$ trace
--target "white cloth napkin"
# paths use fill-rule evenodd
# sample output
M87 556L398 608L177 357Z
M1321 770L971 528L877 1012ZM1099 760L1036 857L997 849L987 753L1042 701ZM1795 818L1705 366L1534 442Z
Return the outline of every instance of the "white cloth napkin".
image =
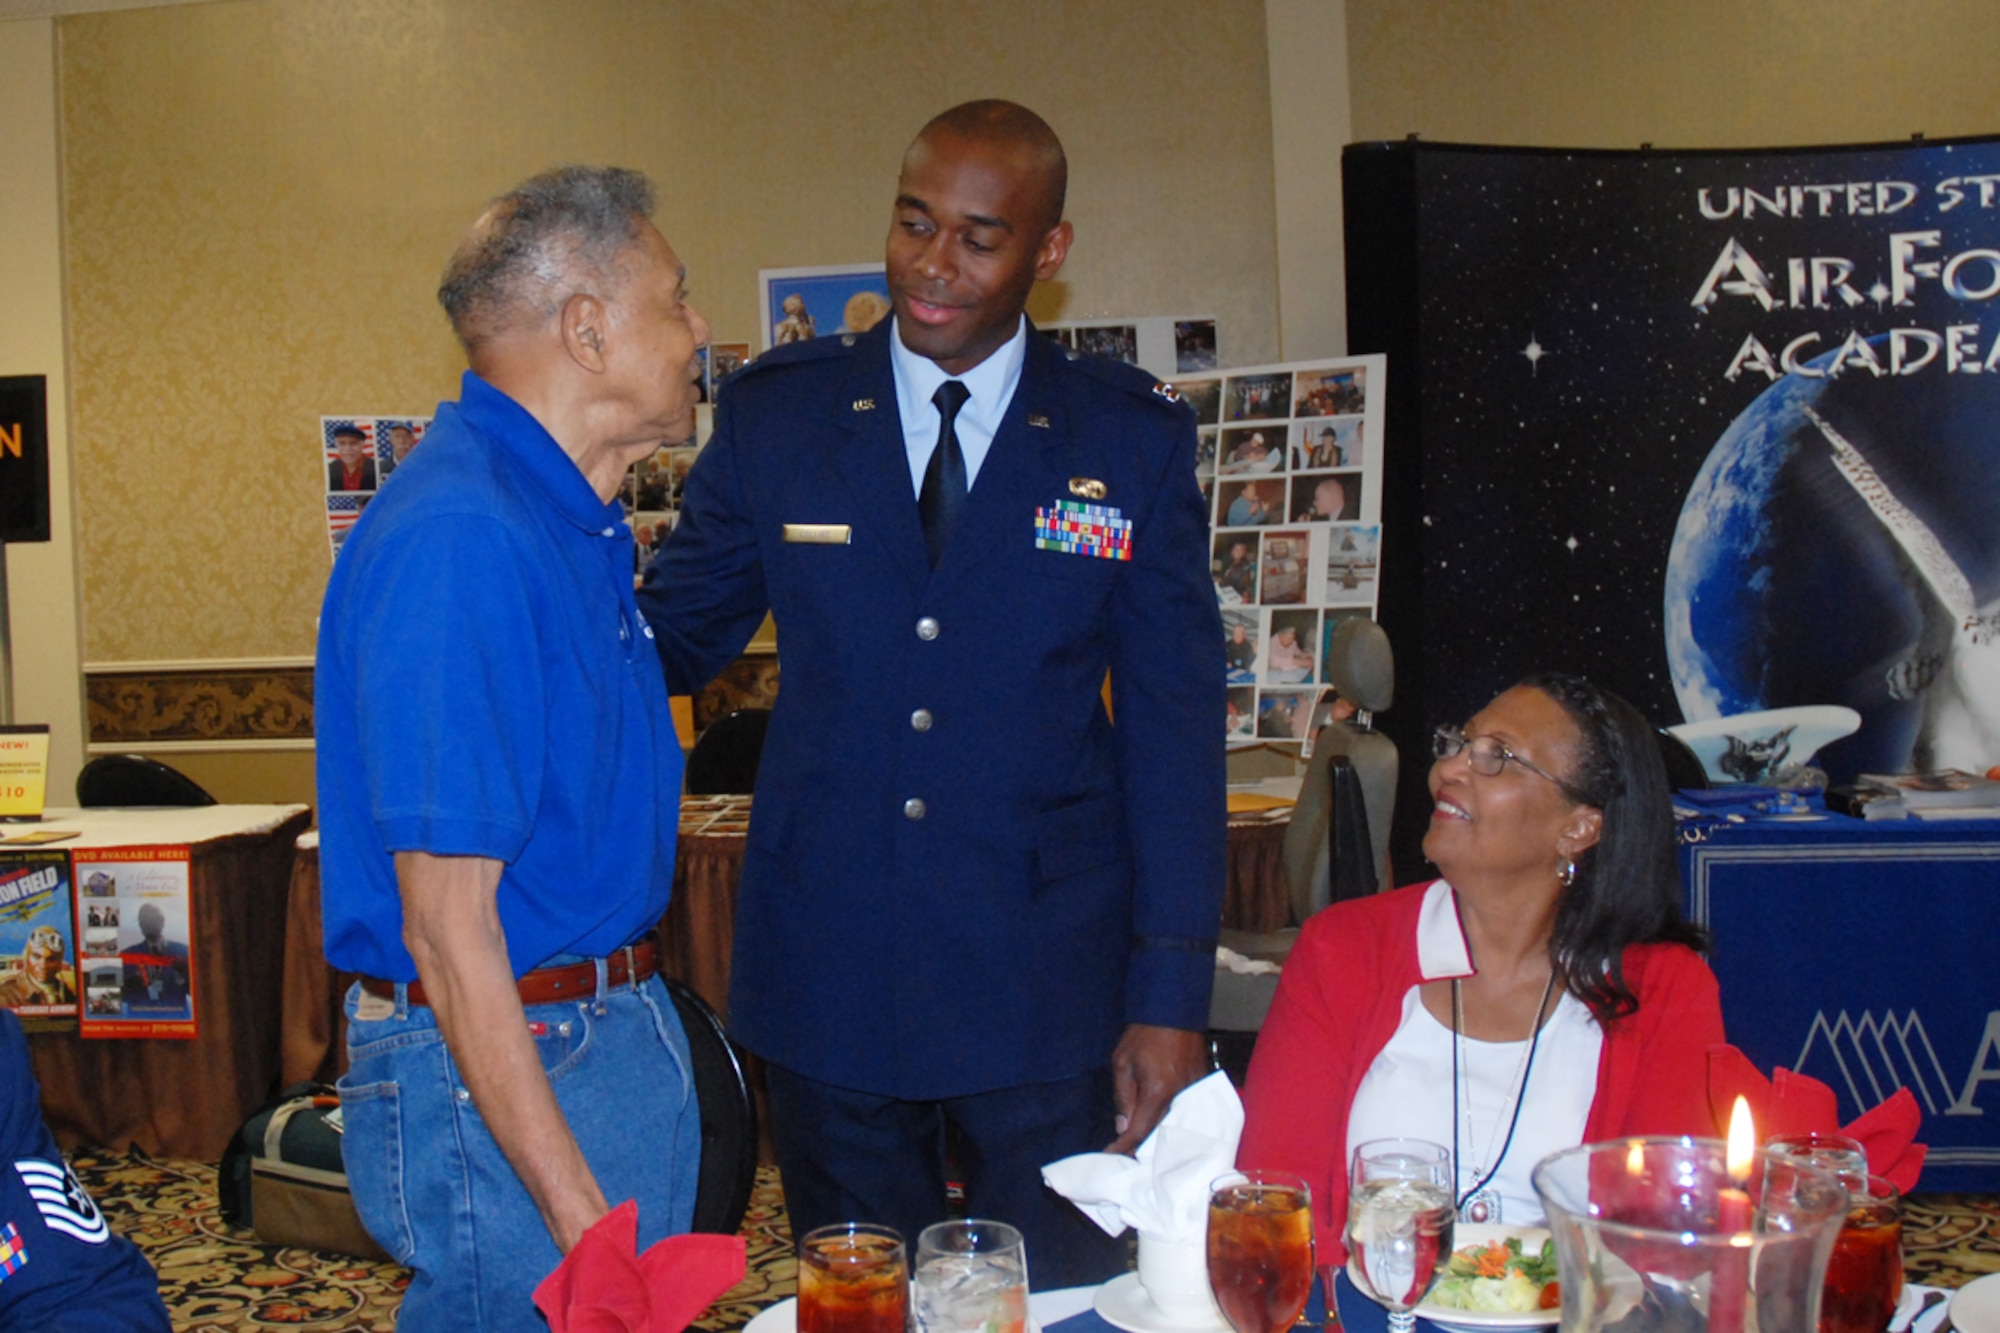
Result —
M1044 1166L1044 1183L1076 1204L1109 1235L1120 1235L1128 1226L1155 1240L1177 1243L1197 1242L1205 1238L1210 1187L1215 1179L1233 1169L1244 1118L1241 1100L1225 1074L1217 1072L1183 1090L1172 1102L1165 1117L1132 1156L1107 1153L1081 1153Z

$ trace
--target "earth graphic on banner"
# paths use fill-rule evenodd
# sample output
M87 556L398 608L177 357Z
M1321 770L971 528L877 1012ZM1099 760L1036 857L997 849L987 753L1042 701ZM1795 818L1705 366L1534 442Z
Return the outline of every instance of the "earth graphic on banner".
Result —
M1887 338L1869 342L1885 371L1879 377L1852 361L1833 379L1790 374L1769 386L1722 434L1689 489L1675 532L1664 589L1666 647L1678 701L1689 722L1804 704L1843 704L1863 715L1859 732L1823 751L1818 762L1839 782L1858 772L1949 766L1981 770L2000 762L2000 479L2000 375L1947 373L1941 357L1911 374L1890 375ZM1835 358L1828 354L1807 367L1822 372Z

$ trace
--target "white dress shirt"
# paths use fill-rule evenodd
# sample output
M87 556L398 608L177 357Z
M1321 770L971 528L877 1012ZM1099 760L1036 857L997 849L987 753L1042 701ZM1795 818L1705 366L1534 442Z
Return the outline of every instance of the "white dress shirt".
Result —
M974 368L957 377L971 395L955 417L954 432L965 459L968 493L973 485L1019 383L1026 354L1027 322L1023 315L1013 337ZM890 333L892 368L911 475L913 497L920 496L925 473L940 432L940 413L932 400L939 386L952 377L933 361L907 349L894 326Z

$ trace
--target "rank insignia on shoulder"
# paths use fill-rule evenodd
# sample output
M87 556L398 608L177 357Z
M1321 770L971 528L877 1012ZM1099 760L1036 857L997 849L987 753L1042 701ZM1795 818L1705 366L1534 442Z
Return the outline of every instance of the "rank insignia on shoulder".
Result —
M1158 382L1154 384L1152 392L1156 395L1168 401L1177 403L1182 401L1182 397L1172 384L1164 382Z
M873 411L876 406L875 400L871 398L862 398L853 401L852 410L856 412Z
M1027 415L1027 424L1033 428L1047 429L1050 425L1050 420L1046 415L1036 413Z
M1107 492L1105 484L1098 479L1082 477L1074 477L1069 480L1068 489L1072 495L1092 500L1104 498Z

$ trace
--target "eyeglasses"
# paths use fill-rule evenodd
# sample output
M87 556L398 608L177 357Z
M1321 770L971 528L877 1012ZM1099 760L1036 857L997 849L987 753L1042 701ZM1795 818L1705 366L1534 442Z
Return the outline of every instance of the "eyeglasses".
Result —
M1473 773L1485 776L1498 776L1510 762L1551 782L1574 799L1575 795L1567 782L1530 761L1516 754L1495 737L1488 735L1468 738L1460 727L1442 725L1434 732L1433 753L1439 759L1451 758L1463 751Z

